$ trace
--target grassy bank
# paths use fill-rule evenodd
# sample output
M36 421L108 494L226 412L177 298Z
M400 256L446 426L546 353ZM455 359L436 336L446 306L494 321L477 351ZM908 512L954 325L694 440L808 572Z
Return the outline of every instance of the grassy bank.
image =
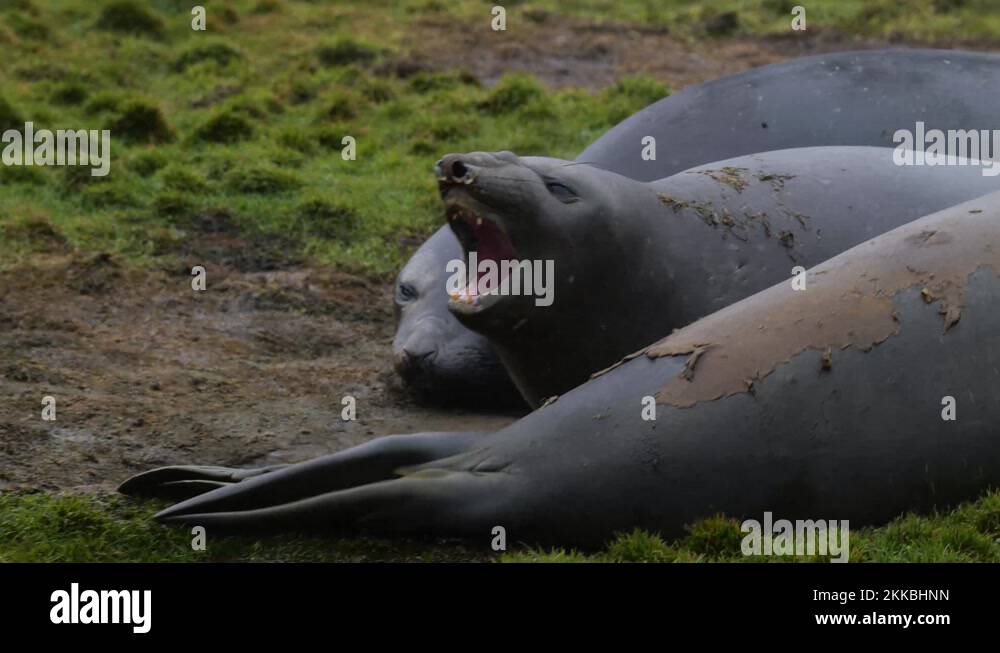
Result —
M136 264L176 269L191 239L222 221L258 249L272 248L279 263L306 260L384 279L393 274L418 242L441 223L431 166L441 154L453 151L510 149L518 153L571 157L618 121L669 92L664 85L647 78L627 79L600 91L550 90L529 76L510 75L491 88L463 69L463 61L477 52L456 52L448 67L418 65L411 50L422 30L449 24L456 33L488 25L490 3L425 0L382 2L284 2L249 0L207 3L209 31L191 30L190 3L171 1L10 0L0 6L0 130L34 121L36 128L111 129L113 137L112 171L107 177L91 177L85 168L0 168L0 265L11 266L38 252L71 248L114 253ZM508 29L571 20L665 29L686 40L788 34L791 2L672 2L588 0L568 4L542 0L509 3ZM809 29L879 37L898 36L913 42L998 39L1000 24L985 0L926 0L906 4L879 1L809 2ZM340 157L344 135L357 139L357 159L346 162Z
M549 92L531 77L512 75L490 89L462 70L410 70L396 43L422 14L370 3L238 2L208 5L210 32L191 31L188 3L105 2L60 2L57 8L30 2L5 3L0 16L0 45L8 55L0 60L0 128L22 127L25 120L49 129L111 129L113 146L111 174L92 178L87 168L0 168L0 260L10 266L35 253L69 248L111 252L137 264L175 268L187 243L220 217L254 246L275 248L286 261L307 260L381 278L392 276L418 241L437 228L440 218L432 165L444 152L480 149L570 157L619 120L668 93L664 86L649 80L628 80L597 94L575 91ZM356 161L341 158L344 136L356 139Z
M403 542L372 539L332 539L288 535L259 540L242 537L216 537L209 531L205 551L192 551L190 529L161 527L148 518L160 504L131 501L123 497L60 496L40 493L0 495L0 562L41 561L121 562L278 561L322 562L418 561L593 562L735 562L748 560L769 562L824 561L819 557L743 557L740 544L744 536L737 522L718 517L692 524L686 536L670 543L641 531L617 536L601 552L583 552L561 549L532 549L515 545L505 554L497 557L488 550L489 536L480 543ZM883 527L851 531L849 560L855 562L1000 562L1000 494L996 493L947 513L928 517L906 515Z

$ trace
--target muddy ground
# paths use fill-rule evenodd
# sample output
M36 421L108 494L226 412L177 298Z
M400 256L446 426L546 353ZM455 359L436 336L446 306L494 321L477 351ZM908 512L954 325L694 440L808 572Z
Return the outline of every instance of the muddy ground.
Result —
M656 78L675 90L751 68L775 63L792 58L828 52L886 47L905 44L852 36L813 27L806 31L765 37L681 38L667 29L628 25L604 25L578 19L548 17L539 21L519 24L517 30L499 31L456 30L455 24L443 19L421 19L419 29L409 31L410 38L406 45L412 56L397 65L403 67L440 69L458 66L470 71L489 86L509 72L528 72L554 88L571 86L597 90L612 85L624 76L642 74ZM977 43L963 43L965 49L977 49Z
M0 490L22 488L106 491L133 473L160 465L190 463L252 466L300 460L353 445L378 435L426 430L496 429L515 417L418 406L402 391L390 368L390 344L393 330L390 285L260 254L260 245L209 229L195 236L187 259L174 270L135 270L107 256L82 254L58 248L0 276ZM491 84L504 72L527 70L551 85L602 88L626 74L646 72L676 88L806 53L880 45L817 35L805 39L728 40L720 43L684 44L665 32L626 28L600 29L583 23L545 22L502 38L475 36L431 21L415 33L413 65L435 69L461 65ZM193 292L187 272L193 264L208 268L208 291ZM357 398L358 421L341 421L342 396ZM57 421L41 421L42 397L56 398Z
M396 382L388 361L393 328L388 289L349 275L313 268L244 273L208 266L208 291L194 292L187 276L159 271L130 271L107 257L55 256L6 274L0 284L0 390L7 399L0 407L0 489L26 488L55 489L112 486L134 472L165 464L198 463L249 466L298 461L362 442L376 435L427 430L496 429L513 417L427 409L414 405ZM341 398L349 394L357 399L357 421L341 420ZM42 396L56 398L57 421L41 421Z

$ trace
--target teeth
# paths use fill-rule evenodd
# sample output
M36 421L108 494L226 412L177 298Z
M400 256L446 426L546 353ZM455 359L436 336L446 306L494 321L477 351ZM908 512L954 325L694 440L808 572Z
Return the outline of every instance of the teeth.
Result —
M483 219L481 217L477 217L476 224L477 227L481 227L483 223Z

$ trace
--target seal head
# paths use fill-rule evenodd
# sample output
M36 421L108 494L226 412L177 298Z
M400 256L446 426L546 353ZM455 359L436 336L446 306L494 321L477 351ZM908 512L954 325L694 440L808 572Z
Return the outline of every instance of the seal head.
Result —
M618 186L640 186L615 174L565 160L543 157L518 157L510 152L474 153L446 155L436 166L440 192L445 205L448 223L462 247L467 264L472 253L480 264L493 262L499 271L494 287L502 287L505 280L512 283L503 290L483 295L484 281L475 273L468 278L479 283L466 284L450 294L449 310L467 325L479 327L501 318L512 324L526 317L524 308L548 304L537 301L538 289L556 280L533 278L533 287L515 286L514 281L527 281L528 271L506 266L504 262L545 262L558 255L560 266L577 271L579 259L585 259L589 267L622 254L614 229L600 218L614 214L611 202ZM557 291L571 295L584 279L575 277ZM518 278L508 279L507 272L520 273Z
M445 278L445 262L461 256L461 249L449 232L439 231L421 246L397 277L394 288L394 305L397 327L393 342L394 367L409 388L423 401L440 404L466 404L503 408L523 405L518 394L486 338L461 326L447 311L448 298L444 290Z
M450 280L448 309L463 325L488 337L518 389L529 403L537 406L549 395L548 388L570 388L606 363L605 356L593 361L586 352L594 348L589 336L607 320L620 321L621 314L608 298L627 306L641 285L608 288L626 276L606 272L628 266L646 237L641 229L622 229L621 216L662 210L662 206L646 185L588 165L546 157L518 157L509 152L446 155L437 165L439 185L449 225L461 245L468 266L477 261L480 273L488 276L490 263L499 271L492 285L477 274L458 274ZM627 327L607 337L634 339ZM568 360L560 353L572 348L583 353Z

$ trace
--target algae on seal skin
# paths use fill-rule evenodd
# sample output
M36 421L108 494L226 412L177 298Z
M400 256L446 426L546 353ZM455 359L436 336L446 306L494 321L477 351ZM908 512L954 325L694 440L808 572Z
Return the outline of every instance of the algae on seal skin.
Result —
M556 299L551 307L537 307L526 297L489 295L472 302L455 300L447 308L463 325L488 337L518 389L532 406L568 390L658 337L785 279L792 265L811 267L871 237L929 213L993 190L993 183L971 167L896 167L890 148L833 146L797 148L759 153L708 164L647 184L593 167L545 157L518 157L510 152L451 154L441 159L439 189L451 228L468 256L476 252L480 259L499 251L519 260L554 261ZM774 192L774 179L782 179L783 191Z

